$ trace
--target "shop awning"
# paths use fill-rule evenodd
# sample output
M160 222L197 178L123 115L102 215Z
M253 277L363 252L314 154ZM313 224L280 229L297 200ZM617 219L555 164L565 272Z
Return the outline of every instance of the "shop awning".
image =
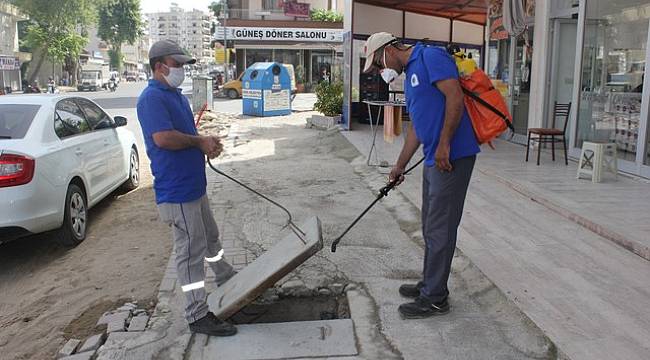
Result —
M355 0L360 3L422 14L447 18L454 20L463 21L482 25L486 25L487 11L487 0L422 0L414 1L408 0L404 1L396 0Z

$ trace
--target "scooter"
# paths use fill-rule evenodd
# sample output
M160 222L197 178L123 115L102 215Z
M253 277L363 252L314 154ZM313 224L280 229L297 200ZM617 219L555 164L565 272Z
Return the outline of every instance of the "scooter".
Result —
M115 92L117 87L117 82L116 84L115 80L110 80L108 84L108 87L111 92Z

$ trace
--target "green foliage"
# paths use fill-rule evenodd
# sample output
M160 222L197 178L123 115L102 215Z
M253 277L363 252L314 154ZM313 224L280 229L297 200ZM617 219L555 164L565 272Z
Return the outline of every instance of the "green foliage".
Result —
M26 39L22 45L27 48L42 50L49 59L55 62L61 62L67 57L78 57L87 42L86 31L87 26L95 20L93 0L14 0L13 3L24 13L29 16L29 22L26 28Z
M111 49L111 66L118 70L121 70L123 60L121 53L121 46L126 43L133 45L143 33L144 24L141 16L140 7L140 0L104 0L98 6L97 14L98 16L98 27L97 32L99 37L110 45Z
M223 1L219 0L220 1L213 1L208 7L209 9L213 14L216 18L221 18L223 17L222 10L223 12L225 6L224 5Z
M75 32L60 32L56 33L51 31L47 31L38 25L34 24L27 27L26 43L31 48L43 48L46 57L56 63L61 63L65 60L67 56L73 56L78 57L81 52L87 43L88 39Z
M314 105L314 110L321 112L326 116L335 116L342 113L343 105L343 82L335 82L331 83L323 80L316 88L315 91L317 97L317 101Z
M310 12L310 17L312 21L335 22L343 22L343 15L331 10L321 9L312 9Z

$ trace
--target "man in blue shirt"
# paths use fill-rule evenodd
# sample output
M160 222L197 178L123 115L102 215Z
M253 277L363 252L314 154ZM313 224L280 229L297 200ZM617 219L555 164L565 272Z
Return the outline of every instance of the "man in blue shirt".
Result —
M217 285L224 283L236 273L223 257L224 253L219 240L219 232L211 211L206 193L205 155L211 158L217 157L222 152L222 145L219 139L213 136L199 136L195 127L193 114L188 101L178 88L184 81L184 64L192 64L196 61L185 54L178 44L169 40L155 42L149 52L150 64L154 76L138 99L137 110L154 179L154 189L161 219L171 227L176 250L176 261L178 278L186 298L185 316L192 332L218 336L232 336L238 331L234 326L217 318L208 308L206 301L204 260L208 262L216 277Z
M403 182L405 168L416 151L422 144L425 158L422 210L422 225L426 248L424 258L423 280L415 284L403 284L399 290L400 294L406 297L416 298L414 302L402 304L398 309L403 318L421 318L448 313L450 309L448 298L449 293L447 285L456 244L458 226L461 220L466 194L479 147L469 118L464 108L463 93L458 80L458 72L455 62L444 49L418 44L412 47L405 46L389 33L375 33L367 40L365 48L366 60L364 72L379 71L385 82L390 83L402 72L406 72L405 83L405 93L408 110L412 123L408 130L406 140L398 159L389 176L389 181Z

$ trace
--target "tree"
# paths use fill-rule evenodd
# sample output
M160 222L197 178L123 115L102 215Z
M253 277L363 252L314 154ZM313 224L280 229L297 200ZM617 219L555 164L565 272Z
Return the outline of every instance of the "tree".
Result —
M213 1L208 7L215 17L216 18L220 18L224 15L221 14L225 7L224 5L224 1L222 0L218 0L220 1Z
M29 16L24 45L28 48L43 55L39 57L35 66L32 70L29 79L30 83L34 81L46 57L54 63L70 63L75 68L67 70L72 74L76 73L79 55L88 41L87 37L86 28L94 19L94 8L91 0L13 0L14 4L23 12Z
M123 57L121 48L123 44L133 45L143 33L143 23L140 10L140 0L105 0L98 5L98 36L103 40L107 42L110 48L109 51L111 66L121 72L123 61Z

